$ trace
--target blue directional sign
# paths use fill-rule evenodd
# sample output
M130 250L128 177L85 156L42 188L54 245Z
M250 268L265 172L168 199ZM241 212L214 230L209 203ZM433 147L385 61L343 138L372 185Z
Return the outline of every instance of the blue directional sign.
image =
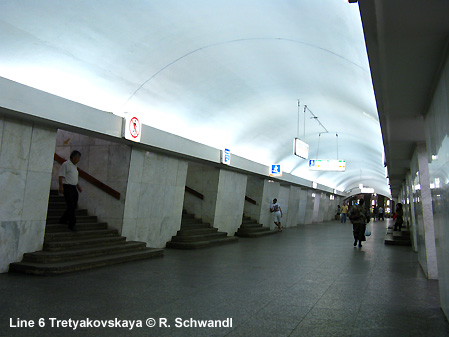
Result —
M281 165L279 164L273 164L272 166L271 164L270 175L270 176L274 177L275 176L282 176L282 172Z
M230 165L231 155L231 153L229 149L223 149L221 153L221 161L223 164Z

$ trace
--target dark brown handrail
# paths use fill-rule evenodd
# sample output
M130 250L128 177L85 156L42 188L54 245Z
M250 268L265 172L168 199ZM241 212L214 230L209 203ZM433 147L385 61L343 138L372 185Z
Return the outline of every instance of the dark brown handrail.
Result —
M185 186L185 191L193 195L202 200L204 200L204 195L194 190L187 186Z
M107 185L100 181L83 170L79 168L78 167L79 175L79 176L90 183L106 193L110 195L118 200L120 200L120 193ZM58 163L62 165L66 160L57 154L55 152L54 156L54 160L58 162Z
M257 205L257 202L253 199L247 196L245 196L245 201L246 201L252 204Z

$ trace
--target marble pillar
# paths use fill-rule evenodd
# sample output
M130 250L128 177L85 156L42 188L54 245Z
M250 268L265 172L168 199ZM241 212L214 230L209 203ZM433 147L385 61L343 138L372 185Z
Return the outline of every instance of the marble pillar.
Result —
M299 192L299 196L298 215L298 224L303 226L306 222L306 214L308 198L308 190L304 188L301 188Z
M320 205L319 204L319 200L317 205L316 200L316 196L319 195L316 191L317 190L308 190L307 193L307 200L304 225L305 224L312 224L315 212L315 207Z
M288 214L285 223L285 227L293 227L297 226L300 222L300 203L301 187L291 185L289 191Z
M51 180L51 176L56 138L56 129L41 126L0 117L0 250L0 272L7 272L10 263L22 261L23 253L36 251L42 249L44 236Z
M313 215L312 222L320 222L320 209L321 197L321 193L315 191L314 196L315 194L314 200L313 211Z
M286 186L284 185L280 185L278 197L277 197L279 205L281 206L282 212L281 225L284 227L289 227L288 223L288 219L290 211L290 202L289 204L290 196L290 191L291 185ZM293 214L295 211L293 208L292 210Z
M148 247L162 248L180 229L187 171L187 162L179 159L149 152L133 146L131 154L124 212L122 235L127 237L127 240L145 241Z
M436 253L435 236L431 193L427 152L425 144L418 144L416 151L417 152L419 171L419 178L421 190L422 214L423 227L424 251L423 253L418 252L420 262L426 274L429 279L438 279L438 270Z

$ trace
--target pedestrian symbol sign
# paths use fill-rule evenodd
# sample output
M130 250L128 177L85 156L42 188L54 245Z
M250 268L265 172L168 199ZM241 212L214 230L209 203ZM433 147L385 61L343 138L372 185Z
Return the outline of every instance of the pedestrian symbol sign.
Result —
M280 164L275 164L271 165L270 173L269 175L273 177L282 176L282 169Z

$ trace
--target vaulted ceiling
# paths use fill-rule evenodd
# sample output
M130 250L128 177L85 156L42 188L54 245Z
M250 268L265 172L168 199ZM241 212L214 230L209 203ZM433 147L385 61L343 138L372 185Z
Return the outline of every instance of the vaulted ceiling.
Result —
M193 1L170 0L159 1L79 0L70 1L48 0L33 1L17 0L1 0L0 9L0 76L40 89L65 98L120 115L127 111L140 112L146 124L183 137L218 148L228 147L235 154L266 165L281 163L285 171L342 191L356 188L360 183L375 188L376 192L389 195L383 164L383 143L358 5L339 0L261 0ZM346 159L347 172L317 172L308 170L308 162L293 155L293 140L296 135L310 144L310 158Z

